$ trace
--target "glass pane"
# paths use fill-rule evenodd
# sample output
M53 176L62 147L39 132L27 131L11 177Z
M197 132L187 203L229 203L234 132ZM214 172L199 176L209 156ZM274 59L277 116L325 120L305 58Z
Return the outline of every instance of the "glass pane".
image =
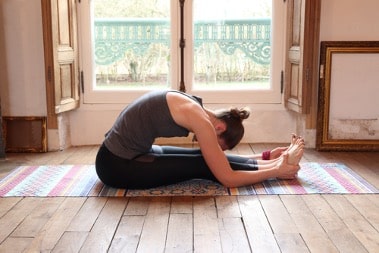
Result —
M170 0L92 0L94 47L95 47L94 54L96 78L96 85L95 89L116 90L121 89L156 89L169 87L170 53Z
M194 0L194 89L270 89L270 82L271 42L271 32L272 0Z

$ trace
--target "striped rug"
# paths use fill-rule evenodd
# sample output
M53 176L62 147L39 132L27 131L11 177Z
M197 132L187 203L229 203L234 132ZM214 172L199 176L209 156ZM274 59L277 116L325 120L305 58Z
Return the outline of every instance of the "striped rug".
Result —
M378 189L369 183L345 165L337 163L303 163L297 179L291 180L278 180L274 179L250 186L237 188L226 188L219 184L205 180L193 180L173 185L143 190L131 190L117 189L106 186L99 180L96 174L94 165L55 165L33 166L20 166L5 178L0 181L0 197L23 196L21 197L32 196L48 197L57 196L205 196L228 195L285 194L349 194L372 193L379 193Z

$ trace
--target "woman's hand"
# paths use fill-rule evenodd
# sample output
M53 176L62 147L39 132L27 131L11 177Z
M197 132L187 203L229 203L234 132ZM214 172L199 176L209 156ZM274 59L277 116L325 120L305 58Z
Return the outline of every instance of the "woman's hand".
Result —
M270 160L275 159L281 156L289 147L288 146L286 147L280 147L274 148L274 149L270 151L270 156L269 158Z
M300 170L300 166L298 165L294 165L288 164L288 154L284 154L283 157L283 159L279 165L278 169L277 170L277 178L282 179L295 179L299 170Z

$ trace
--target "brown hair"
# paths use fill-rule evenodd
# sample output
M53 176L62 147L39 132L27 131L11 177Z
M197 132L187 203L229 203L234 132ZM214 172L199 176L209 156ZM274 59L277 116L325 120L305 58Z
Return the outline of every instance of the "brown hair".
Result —
M243 120L248 118L250 114L250 110L247 108L231 108L230 110L226 109L215 112L215 116L226 124L226 129L220 136L224 141L228 148L228 149L232 149L239 143L242 138L244 134L244 127L242 123Z

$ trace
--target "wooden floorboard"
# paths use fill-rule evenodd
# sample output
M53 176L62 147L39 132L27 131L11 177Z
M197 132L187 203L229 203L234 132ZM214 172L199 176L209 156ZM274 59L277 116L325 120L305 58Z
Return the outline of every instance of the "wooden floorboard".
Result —
M314 194L312 195L270 195L248 196L186 197L137 197L127 198L93 197L22 198L18 197L0 198L0 252L153 252L289 252L379 252L379 194ZM70 148L63 151L38 154L8 154L6 159L0 161L0 178L5 176L19 165L70 164L94 164L98 146L87 146ZM379 189L379 152L319 152L313 149L306 149L301 162L339 162L345 164ZM232 153L245 154L257 153L279 146L272 144L240 144Z

